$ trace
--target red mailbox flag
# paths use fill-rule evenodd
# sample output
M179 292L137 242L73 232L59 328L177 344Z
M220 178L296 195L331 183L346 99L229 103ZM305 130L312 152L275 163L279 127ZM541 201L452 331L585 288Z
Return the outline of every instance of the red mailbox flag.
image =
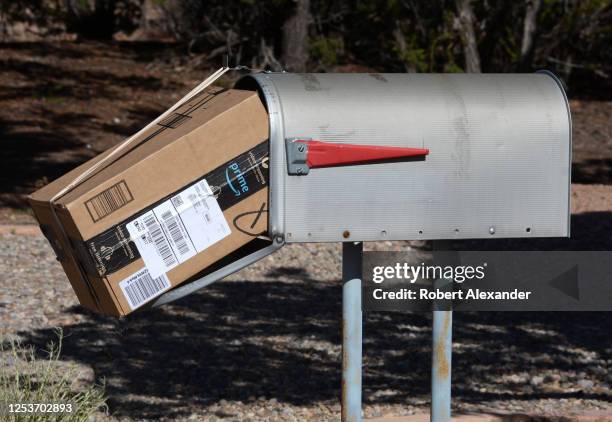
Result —
M419 156L424 156L429 154L429 149L423 148L398 147L348 144L331 143L314 140L295 140L296 143L303 143L307 145L307 155L306 160L309 167L313 168L364 163L368 162Z

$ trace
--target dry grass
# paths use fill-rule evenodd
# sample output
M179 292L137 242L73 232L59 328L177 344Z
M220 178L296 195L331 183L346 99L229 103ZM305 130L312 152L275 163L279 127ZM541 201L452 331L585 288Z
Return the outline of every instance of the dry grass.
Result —
M0 420L5 421L45 421L52 420L64 422L102 420L107 419L107 411L105 400L104 384L90 383L86 386L80 385L78 369L73 365L67 364L59 360L62 346L62 332L58 330L57 341L50 343L46 350L38 351L32 346L23 345L19 340L13 339L5 340L0 343L0 408ZM14 414L8 413L9 403L72 403L72 413L42 414L26 413Z

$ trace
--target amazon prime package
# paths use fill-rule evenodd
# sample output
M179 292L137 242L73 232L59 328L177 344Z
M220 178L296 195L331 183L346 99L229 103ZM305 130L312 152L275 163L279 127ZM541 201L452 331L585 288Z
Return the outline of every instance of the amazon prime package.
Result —
M208 88L192 97L155 124L142 132L119 154L115 146L30 195L29 200L42 231L51 244L81 304L99 313L118 316L127 315L173 288L239 253L267 230L268 174L268 115L256 92L228 89ZM86 173L91 173L74 187L69 184Z

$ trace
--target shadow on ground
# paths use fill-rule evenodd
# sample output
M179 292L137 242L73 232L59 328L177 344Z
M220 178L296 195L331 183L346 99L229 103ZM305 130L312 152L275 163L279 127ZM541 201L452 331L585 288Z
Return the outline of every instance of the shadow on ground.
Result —
M153 61L175 53L177 46L151 43L118 43L110 44L89 42L85 43L5 43L0 45L0 138L2 143L3 166L0 172L0 206L23 207L25 195L64 174L68 171L135 132L158 115L185 86L162 72L150 71L147 66Z
M301 405L337 400L340 392L340 357L316 346L322 343L340 344L340 285L324 285L308 279L302 283L264 282L231 282L219 283L172 306L135 315L122 322L90 315L87 322L65 327L63 358L92 366L97 377L106 377L111 411L118 416L159 417L180 417L186 412L176 403L187 402L197 406L206 406L222 400L246 402L261 396ZM605 328L612 324L612 314L606 313L455 313L454 340L457 344L453 359L453 393L456 400L471 403L495 400L551 398L587 398L611 400L606 394L575 392L540 392L503 381L502 376L556 370L569 370L590 373L601 367L598 361L612 358L612 342ZM430 358L430 319L428 314L397 314L371 313L366 315L364 329L365 338L364 401L380 403L426 403L429 390ZM55 332L52 328L25 334L25 341L43 347ZM577 359L592 353L598 358L580 363Z
M572 163L572 182L577 183L582 183L586 184L595 183L608 184L612 183L612 159L608 158L594 158L590 159L586 159Z
M118 416L159 417L179 417L191 413L184 405L207 407L222 400L247 402L263 396L298 405L338 401L340 389L340 343L341 285L312 279L306 267L269 268L263 280L219 282L172 305L141 312L120 320L87 314L86 321L63 327L65 334L63 358L92 366L97 377L106 377L111 410ZM453 370L453 396L460 403L477 403L498 400L517 400L577 398L611 401L607 366L612 360L612 342L607 329L612 323L612 313L486 313L457 312L455 316ZM430 378L430 315L426 313L367 313L364 325L364 403L427 404ZM593 218L612 223L612 213L574 216L576 246L583 246L586 238L578 235L578 227L588 227ZM43 348L56 332L50 328L23 333L24 341ZM530 384L531 377L558 374L562 386L555 390L543 390ZM586 379L593 380L594 388L581 390L576 383ZM609 226L598 226L599 230L586 237L595 238L607 232ZM68 312L84 313L79 306Z

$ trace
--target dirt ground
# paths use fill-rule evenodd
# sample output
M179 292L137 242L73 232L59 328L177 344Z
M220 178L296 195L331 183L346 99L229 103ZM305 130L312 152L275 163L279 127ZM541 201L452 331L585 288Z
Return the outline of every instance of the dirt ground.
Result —
M211 65L198 57L185 58L179 46L139 43L63 43L0 44L0 138L3 148L0 178L0 336L17 336L41 350L55 335L54 327L62 327L65 334L63 359L81 366L84 380L105 380L112 418L122 420L330 421L339 419L340 367L340 320L341 302L339 245L294 245L198 293L173 304L120 319L101 317L81 309L46 240L40 235L23 201L26 194L130 135L208 75ZM612 341L608 333L612 313L457 313L454 321L453 390L455 412L522 413L555 417L589 411L612 411ZM364 322L364 415L424 413L429 403L431 316L418 313L367 313ZM571 97L574 132L571 240L531 242L529 248L612 249L612 102ZM406 242L383 242L366 246L371 249L410 249ZM527 245L508 242L494 247L519 247ZM230 85L235 74L221 82Z

